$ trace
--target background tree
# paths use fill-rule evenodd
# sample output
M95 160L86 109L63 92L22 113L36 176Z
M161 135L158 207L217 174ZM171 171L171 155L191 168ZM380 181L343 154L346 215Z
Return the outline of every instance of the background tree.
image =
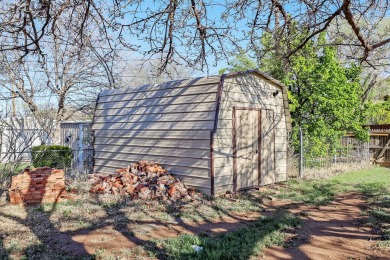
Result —
M325 33L312 39L292 57L287 65L279 60L277 52L270 52L261 59L260 69L277 78L289 88L290 108L294 126L301 127L307 137L305 146L310 148L307 155L316 156L336 152L342 135L347 132L353 132L361 139L367 139L367 131L362 127L365 123L365 110L361 103L362 90L360 84L361 68L353 63L345 67L338 59L335 47L325 44ZM234 67L227 68L230 71L241 70L245 64L252 64L245 56L235 60ZM272 35L265 34L261 44L266 46L274 44ZM299 147L298 127L293 127L293 140L295 148ZM253 69L252 66L245 69Z
M382 31L376 30L379 22L389 14L389 1L371 0L358 1L344 0L340 1L332 0L327 1L317 0L311 1L301 0L241 1L237 0L219 1L188 0L184 1L168 0L153 2L138 0L134 1L74 0L27 0L22 2L9 0L4 0L0 9L0 33L1 37L0 50L13 50L19 52L22 58L31 54L45 55L42 44L50 34L61 39L61 34L54 34L55 27L64 21L70 21L68 29L78 32L72 42L82 48L86 42L86 38L93 33L110 47L116 42L149 58L160 54L160 72L164 71L168 64L176 61L199 69L208 68L210 64L227 58L231 52L247 47L256 51L258 58L270 50L259 48L258 42L265 32L272 33L275 40L281 34L286 35L286 47L281 54L286 61L312 39L329 28L333 23L335 35L339 35L344 31L339 29L346 24L354 34L341 44L354 47L356 52L354 57L369 63L372 52L382 52L390 41L388 28ZM299 42L295 42L296 36L301 36ZM91 32L91 26L98 29ZM273 48L278 50L278 43ZM296 22L298 26L291 26Z
M22 117L33 115L39 127L49 133L55 132L53 128L58 127L60 122L70 119L76 114L78 118L90 119L95 103L96 97L100 90L115 87L115 72L113 66L117 57L115 51L103 53L99 50L105 46L98 47L99 40L92 34L84 38L83 48L71 41L78 36L78 31L71 31L70 21L57 22L50 35L46 36L45 41L40 43L40 49L44 55L33 56L29 55L21 60L20 53L12 50L0 52L0 88L1 92L7 91L12 94L9 98L15 103L19 101L26 105L28 113L15 113L15 107L12 115Z

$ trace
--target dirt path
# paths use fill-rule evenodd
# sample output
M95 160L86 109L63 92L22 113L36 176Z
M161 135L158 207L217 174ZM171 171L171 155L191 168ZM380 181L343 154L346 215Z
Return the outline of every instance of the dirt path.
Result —
M292 237L287 243L289 247L274 247L265 249L263 259L345 259L390 259L390 252L379 251L374 245L378 235L373 234L371 228L364 224L362 212L369 206L363 196L357 193L349 193L337 197L330 205L317 207L295 204L289 201L273 200L263 205L270 210L263 212L232 212L212 221L187 222L178 220L172 223L168 223L141 221L132 222L125 226L110 225L88 232L83 232L70 235L66 234L66 241L71 240L83 247L81 251L71 243L65 246L61 243L61 249L70 253L78 255L96 253L96 249L102 249L108 252L119 251L124 248L134 248L154 239L164 239L178 236L182 234L193 234L206 233L212 236L238 229L256 220L262 215L270 216L286 209L304 220L301 229L292 231ZM61 236L56 239L61 240Z
M304 223L296 236L289 241L290 247L277 247L267 248L264 253L264 259L364 259L390 259L390 252L382 252L374 248L374 240L379 237L373 234L371 229L364 225L362 211L368 206L362 195L357 193L348 193L338 197L330 204L326 206L315 207L307 206L298 206L297 208L288 210L295 214L299 214L304 221ZM282 203L275 201L269 207L280 207Z
M258 212L230 212L228 216L221 216L220 218L208 221L177 221L170 223L164 223L152 221L136 221L126 226L118 228L113 225L106 226L89 232L80 232L80 234L66 235L58 237L56 239L65 241L70 239L76 242L65 245L60 242L57 244L61 245L61 249L69 253L77 255L90 254L95 254L97 249L102 249L109 252L119 251L124 248L133 248L144 245L148 241L155 239L164 239L177 237L182 234L195 234L204 233L213 236L223 233L229 232L243 227L254 221L258 220L262 215ZM74 245L83 245L82 249ZM136 232L131 232L131 230L136 230Z

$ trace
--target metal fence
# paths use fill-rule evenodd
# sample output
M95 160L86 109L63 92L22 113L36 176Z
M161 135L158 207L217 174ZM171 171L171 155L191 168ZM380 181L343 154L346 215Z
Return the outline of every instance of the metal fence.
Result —
M69 155L69 151L59 150L35 151L34 154L35 154L34 159L31 151L25 152L18 152L3 154L0 153L0 158L4 159L0 164L0 169L10 169L14 168L19 169L26 167L52 166L52 167L64 169L67 173L71 175L80 174L87 174L93 172L93 149L84 149L82 150L71 150Z
M313 156L310 150L310 146L305 145L304 139L301 143L302 147L299 151L294 150L291 139L289 143L288 174L289 178L315 178L328 177L334 173L343 172L355 169L366 167L370 164L370 158L369 143L357 141L355 138L348 136L343 136L337 148L332 151L321 156ZM305 138L304 134L301 138Z
M93 149L84 149L82 150L72 150L70 154L66 151L69 154L65 155L63 150L51 150L34 152L34 160L31 152L22 152L10 154L0 154L1 161L0 164L0 190L8 187L12 176L22 171L28 167L34 167L51 166L49 167L64 169L66 175L73 178L80 177L93 172Z

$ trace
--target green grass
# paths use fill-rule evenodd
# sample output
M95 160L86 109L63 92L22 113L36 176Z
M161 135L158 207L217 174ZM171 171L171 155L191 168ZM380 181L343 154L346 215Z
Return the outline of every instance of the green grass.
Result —
M175 259L248 259L249 257L259 255L264 247L278 245L283 245L286 239L286 230L295 228L300 225L301 220L291 214L281 213L274 217L265 217L246 227L235 231L214 237L207 237L199 235L182 235L177 238L169 239L161 241L159 246L161 249L159 253L162 258ZM196 252L192 247L194 244L203 248L200 252Z
M342 174L332 178L329 180L338 181L339 183L350 184L373 184L378 183L388 186L386 187L390 187L390 169L381 167L376 167L376 168L361 170L353 172Z
M281 198L289 199L297 202L320 206L328 204L339 194L351 191L355 191L363 193L366 197L371 206L364 214L368 216L367 223L373 227L381 230L383 239L379 244L383 247L390 248L390 169L379 167L347 173L327 179L315 180L291 180L287 182L287 188L282 190L277 196Z
M353 191L358 191L371 196L378 196L388 194L390 191L390 169L382 168L372 168L374 169L355 171L357 172L346 173L329 179L313 180L300 180L294 179L287 182L287 188L283 190L278 196L280 198L292 199L293 201L316 205L325 205L332 201L336 195L344 192Z

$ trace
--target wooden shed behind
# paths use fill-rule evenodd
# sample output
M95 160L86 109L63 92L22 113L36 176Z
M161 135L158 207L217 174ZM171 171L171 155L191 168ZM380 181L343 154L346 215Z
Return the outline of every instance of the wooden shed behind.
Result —
M98 99L92 128L94 132L95 172L108 173L117 168L126 167L130 162L145 160L158 162L190 186L194 187L207 194L212 195L287 180L287 160L288 132L291 128L290 117L288 106L287 91L284 85L267 75L258 71L247 72L167 82L160 84L101 91Z

